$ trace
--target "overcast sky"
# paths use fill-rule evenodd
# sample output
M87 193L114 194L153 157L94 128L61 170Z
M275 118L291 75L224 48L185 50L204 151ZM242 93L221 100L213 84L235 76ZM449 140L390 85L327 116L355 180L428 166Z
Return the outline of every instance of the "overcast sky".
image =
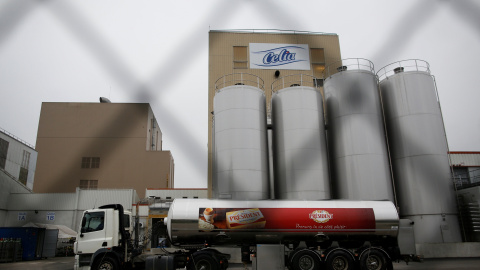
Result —
M460 0L344 1L225 0L129 1L114 0L50 1L2 0L0 6L0 127L35 146L41 102L97 102L100 96L108 97L112 102L149 102L163 131L163 150L171 150L175 160L175 187L205 188L207 184L207 143L208 31L227 29L279 29L334 33L339 35L342 58L366 58L373 62L376 70L395 61L410 59L422 59L430 63L432 73L436 79L449 145L451 151L480 151L480 76L477 67L480 63L480 2Z

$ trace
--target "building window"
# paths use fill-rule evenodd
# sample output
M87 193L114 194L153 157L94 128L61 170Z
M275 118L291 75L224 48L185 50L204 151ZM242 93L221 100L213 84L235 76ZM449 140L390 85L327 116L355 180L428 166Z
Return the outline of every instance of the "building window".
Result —
M24 185L26 185L28 177L28 169L21 167L20 170L19 178L18 181L22 183Z
M7 154L8 152L9 142L5 140L0 138L0 168L5 169Z
M470 183L472 184L479 183L480 181L480 168L478 167L470 167L469 169L469 173Z
M82 157L81 169L82 168L90 168L90 157Z
M92 157L91 160L91 168L99 168L100 166L100 158L98 157Z
M467 167L453 167L454 180L457 187L461 187L461 186L470 184L470 182L469 171Z
M97 189L98 187L98 180L80 180L80 183L79 188L82 189Z
M81 166L82 169L95 168L99 168L100 166L100 157L82 157L82 161Z
M313 76L318 79L316 79L316 85L319 87L323 87L323 72L325 68L325 60L324 49L322 48L311 48L311 64L312 62Z
M234 69L246 69L248 64L247 51L247 47L245 46L234 46L233 49L233 65Z
M23 153L23 155L21 167L29 169L27 168L29 167L30 155L31 155L30 152L24 150Z
M28 177L28 172L30 157L31 153L25 150L24 149L23 154L22 161L20 170L19 179L18 179L22 184L26 185Z

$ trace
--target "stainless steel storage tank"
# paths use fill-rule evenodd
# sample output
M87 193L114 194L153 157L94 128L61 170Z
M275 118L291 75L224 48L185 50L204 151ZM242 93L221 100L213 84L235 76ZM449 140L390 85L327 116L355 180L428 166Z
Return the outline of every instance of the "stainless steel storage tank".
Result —
M393 188L382 112L377 80L372 62L364 59L346 59L328 66L325 70L324 75L325 81L324 86L328 129L327 134L332 176L333 197L337 199L372 200L389 200L394 202Z
M428 62L417 60L406 60L391 64L379 70L377 74L381 80L380 87L384 105L387 130L389 141L400 215L414 221L416 243L461 242L461 235L458 223L456 203L453 183L449 167L448 150L444 127L434 80L430 73Z
M238 246L244 244L287 243L322 239L331 241L344 240L346 236L359 241L367 241L374 242L379 238L384 245L388 239L395 241L398 234L399 218L394 204L387 201L343 201L337 200L315 201L277 201L273 200L251 201L192 199L175 199L169 210L166 221L168 234L174 245L189 245L206 243Z
M272 110L274 166L275 184L275 199L312 200L330 199L330 189L327 154L323 106L323 100L319 89L314 87L315 78L308 75L289 75L276 80L272 85Z
M212 190L213 198L224 199L249 200L256 200L269 199L268 156L267 139L266 106L263 80L254 75L246 74L231 74L218 79L215 85L217 90L214 100L214 121L213 142L214 146Z

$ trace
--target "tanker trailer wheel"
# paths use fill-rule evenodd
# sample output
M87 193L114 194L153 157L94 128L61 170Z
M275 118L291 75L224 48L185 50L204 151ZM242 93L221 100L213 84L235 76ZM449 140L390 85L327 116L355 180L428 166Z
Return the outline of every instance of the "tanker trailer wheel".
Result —
M346 251L342 250L333 250L328 256L326 262L326 268L329 270L350 270L354 269L354 260L350 253Z
M188 268L190 270L218 270L220 269L218 264L216 260L211 256L205 254L201 254L193 257L193 263L192 261Z
M92 270L117 270L119 269L117 261L114 258L106 256L107 257L102 257L97 260L92 268Z
M296 270L310 270L319 269L321 261L320 260L317 253L314 251L306 249L303 249L294 254L293 258L291 262L291 269Z
M387 259L384 253L381 252L377 250L368 250L364 252L360 258L360 266L361 270L386 270L387 268Z

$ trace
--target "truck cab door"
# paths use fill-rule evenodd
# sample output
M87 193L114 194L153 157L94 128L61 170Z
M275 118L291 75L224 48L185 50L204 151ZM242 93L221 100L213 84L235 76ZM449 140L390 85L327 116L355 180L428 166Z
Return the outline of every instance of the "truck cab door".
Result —
M77 239L77 254L90 254L95 253L99 249L103 247L106 242L106 228L105 224L106 216L106 210L96 210L94 211L86 211L82 219L79 236Z

